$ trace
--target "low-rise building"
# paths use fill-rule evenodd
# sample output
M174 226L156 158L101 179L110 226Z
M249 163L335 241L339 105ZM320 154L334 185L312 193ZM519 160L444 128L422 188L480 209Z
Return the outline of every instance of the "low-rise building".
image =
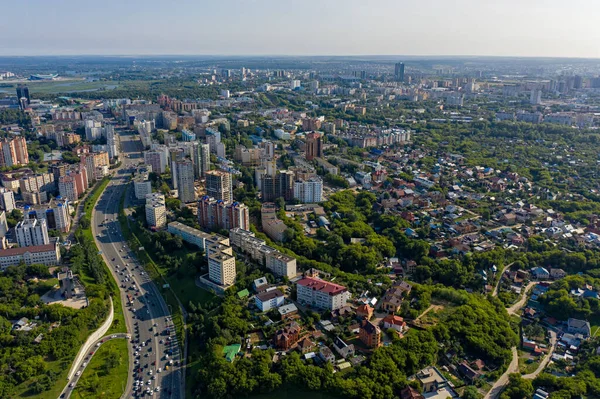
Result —
M27 265L36 264L42 264L48 266L58 265L61 259L60 250L56 242L45 245L14 248L0 250L0 269L4 270L6 268L10 266L15 266L23 263Z
M266 312L272 309L278 308L279 306L283 305L284 301L284 295L280 290L275 288L258 294L254 296L256 306L263 312Z
M336 337L333 342L333 346L336 351L341 357L347 359L345 358L353 357L355 353L355 349L353 344L349 345L340 338Z

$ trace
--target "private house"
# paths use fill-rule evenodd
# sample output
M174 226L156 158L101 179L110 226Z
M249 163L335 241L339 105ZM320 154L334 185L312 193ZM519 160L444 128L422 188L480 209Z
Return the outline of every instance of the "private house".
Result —
M305 338L298 342L298 349L302 354L306 354L307 353L312 352L315 347L315 345L309 338Z
M296 322L292 322L291 324L281 329L276 332L274 340L274 344L278 349L283 350L287 350L297 342L299 337L300 327Z
M400 393L400 398L403 399L425 399L423 395L418 392L417 390L410 386L406 386Z
M353 344L348 345L348 344L344 342L341 338L337 337L336 337L333 342L333 346L336 351L341 357L347 359L345 358L353 357L355 353L354 346Z
M368 304L364 304L359 306L356 310L356 314L358 318L363 319L370 320L373 315L374 309L370 306Z
M367 347L371 348L375 348L380 345L381 337L381 332L380 328L369 321L363 319L359 332L359 338Z
M331 350L328 347L324 346L319 350L319 357L325 362L327 362L333 364L335 361L335 356Z
M383 318L382 322L384 330L393 329L399 333L400 333L404 332L407 328L406 322L404 322L403 318L395 315L389 315L384 318Z
M390 313L395 313L399 311L402 303L403 299L409 296L411 291L412 287L411 285L404 281L396 281L390 289L387 290L382 300L382 309Z
M543 280L548 279L550 278L550 274L546 268L540 267L536 267L531 269L531 274L534 279Z
M566 277L567 274L566 273L563 269L557 268L551 268L550 271L550 276L554 279L558 279Z
M279 313L282 320L284 320L292 317L298 313L298 310L295 304L291 304L285 305L278 308L278 313Z
M587 338L591 335L591 328L590 323L584 320L569 318L567 324L567 331L572 334L580 334Z
M458 368L457 368L459 372L469 383L474 384L476 380L480 378L482 376L481 373L480 373L469 366L466 361L463 361L462 363L458 365Z

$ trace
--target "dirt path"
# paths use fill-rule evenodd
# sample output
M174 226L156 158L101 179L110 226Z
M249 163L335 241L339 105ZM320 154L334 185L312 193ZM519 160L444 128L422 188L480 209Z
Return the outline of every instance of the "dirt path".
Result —
M527 293L539 282L535 281L531 281L521 293L521 298L514 304L509 308L508 307L507 311L509 315L513 315L514 314L524 306L527 300Z
M551 346L549 352L540 364L536 370L532 373L522 376L522 378L529 379L533 379L537 377L543 370L547 365L551 359L557 343L557 337L556 332L550 330L550 336L551 334L550 342Z

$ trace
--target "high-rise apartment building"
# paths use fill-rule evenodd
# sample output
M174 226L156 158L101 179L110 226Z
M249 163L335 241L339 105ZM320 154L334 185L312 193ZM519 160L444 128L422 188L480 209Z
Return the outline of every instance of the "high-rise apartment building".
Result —
M8 167L16 165L25 165L29 163L29 159L28 154L26 141L24 137L14 137L13 139L5 138L0 141L2 152L0 159L0 167Z
M206 176L206 172L210 170L210 145L197 142L193 142L193 155L195 170L195 178L202 178Z
M405 74L405 67L404 63L400 62L395 64L395 68L394 75L396 81L400 82L404 82Z
M106 124L104 128L104 134L106 138L107 142L107 146L108 158L112 159L119 156L119 151L118 136L115 134L114 125L110 124Z
M282 170L273 175L266 174L262 176L261 183L261 192L263 201L271 202L281 197L288 201L293 199L294 191L294 174L292 171Z
M150 228L161 229L166 227L166 210L165 199L164 195L157 193L147 194L146 197L145 212L146 216L146 220Z
M70 175L66 175L59 178L59 184L58 182L59 192L60 196L69 200L70 201L76 201L80 194L77 188L76 182L74 177Z
M25 219L16 225L15 230L16 237L19 247L28 247L33 246L46 245L50 243L46 219Z
M2 187L0 189L0 204L5 211L7 212L11 212L16 207L15 202L14 193L12 190Z
M165 155L159 151L155 150L151 150L144 153L144 159L146 164L152 166L152 171L158 174L162 174L165 173L167 164Z
M182 160L175 162L175 167L177 184L178 196L181 202L184 203L194 202L196 199L194 184L194 166L191 160L187 159Z
M229 172L218 170L206 171L206 195L217 200L221 200L227 203L233 201L233 195L232 178Z
M239 227L247 231L250 227L249 218L249 209L245 204L237 202L227 203L221 200L217 200L208 196L203 196L198 204L198 221L200 226L209 229L215 229L219 228L228 230Z
M298 199L301 203L317 203L322 201L323 187L323 181L318 177L314 177L307 180L299 180L294 182L294 198Z
M30 219L46 219L48 229L55 229L61 232L68 232L71 225L71 221L69 201L66 198L58 197L50 200L47 205L29 206L25 206L24 213L24 217Z
M323 153L322 142L321 134L316 132L311 132L306 135L306 154L305 158L309 161L315 158L319 157L323 157Z
M85 121L85 132L86 140L91 141L93 141L99 139L102 135L102 123L103 122L95 120L89 119Z

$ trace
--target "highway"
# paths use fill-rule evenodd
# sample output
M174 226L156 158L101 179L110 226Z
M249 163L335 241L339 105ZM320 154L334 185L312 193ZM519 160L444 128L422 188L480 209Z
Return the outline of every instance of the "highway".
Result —
M96 205L92 219L92 231L97 245L103 257L120 288L127 328L131 335L129 350L129 375L125 393L121 398L135 398L151 396L162 398L182 398L184 394L182 387L182 376L180 351L168 308L157 288L129 249L121 232L118 216L121 197L129 182L133 166L141 161L141 142L132 134L123 133L121 137L121 148L123 155L128 153L129 157L122 157L122 165L113 176L109 184L100 197Z

